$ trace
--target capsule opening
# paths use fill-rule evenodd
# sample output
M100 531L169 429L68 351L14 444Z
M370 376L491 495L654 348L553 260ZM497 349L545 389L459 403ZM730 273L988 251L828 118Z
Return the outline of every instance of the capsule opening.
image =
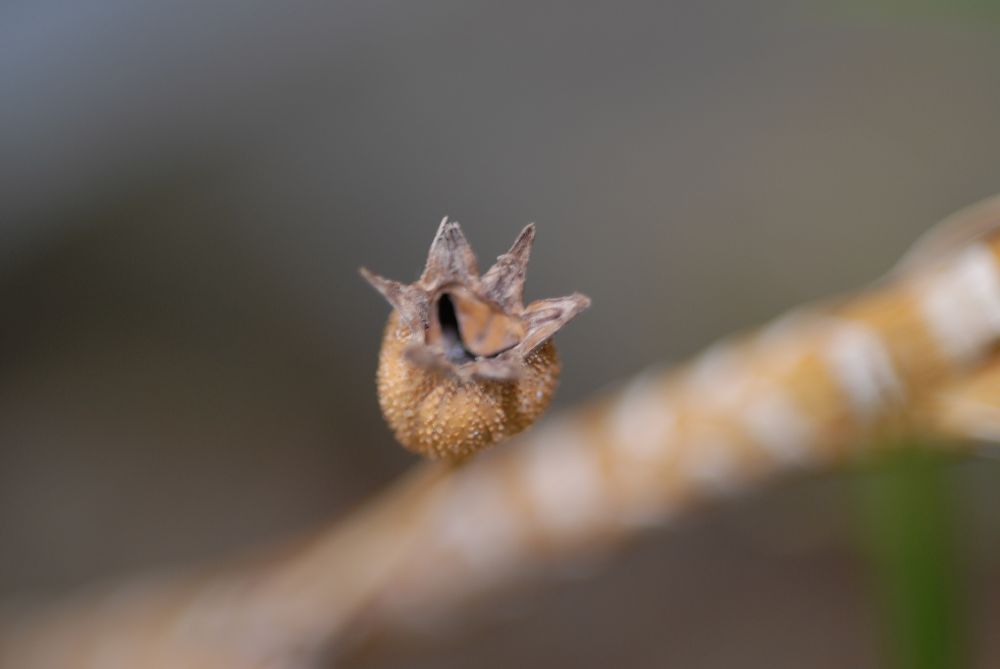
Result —
M525 331L519 319L503 312L493 305L482 300L463 288L457 287L441 293L434 307L434 316L427 339L429 344L437 344L452 363L460 364L478 359L495 357L517 345Z
M462 336L458 318L453 301L448 293L443 293L437 301L437 318L440 329L440 342L445 354L450 361L459 364L473 360L474 357L465 346Z

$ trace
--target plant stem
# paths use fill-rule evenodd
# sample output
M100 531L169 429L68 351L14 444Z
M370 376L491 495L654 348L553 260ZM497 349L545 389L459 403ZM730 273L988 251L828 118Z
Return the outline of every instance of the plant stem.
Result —
M860 477L860 496L865 548L872 572L873 593L881 614L886 665L903 669L956 669L966 666L965 627L961 616L955 536L954 501L945 466L950 460L932 451L927 444L910 443L872 461Z

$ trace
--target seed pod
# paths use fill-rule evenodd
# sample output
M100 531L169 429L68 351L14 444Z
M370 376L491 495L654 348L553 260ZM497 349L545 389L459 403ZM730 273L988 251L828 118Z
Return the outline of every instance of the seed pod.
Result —
M429 457L460 460L530 426L548 406L556 385L560 365L551 337L575 315L589 306L589 298L580 294L536 301L524 307L522 296L527 264L534 236L534 225L526 226L513 245L483 276L479 275L475 257L457 223L444 218L432 243L424 272L416 283L404 284L383 278L362 268L361 273L393 306L384 334L377 375L378 395L383 415L399 441L407 448Z

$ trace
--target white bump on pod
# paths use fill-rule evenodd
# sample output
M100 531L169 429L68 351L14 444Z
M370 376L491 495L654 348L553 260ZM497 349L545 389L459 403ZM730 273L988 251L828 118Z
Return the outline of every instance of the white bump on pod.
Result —
M664 473L669 461L677 454L676 429L676 412L670 405L661 371L650 370L643 373L624 389L609 416L609 432L612 448L611 474L614 482L619 521L628 526L639 527L654 526L664 521L670 514L665 494Z
M687 387L700 401L723 406L739 403L746 389L748 379L745 359L734 343L724 340L713 344L694 361L687 376Z
M727 415L736 415L754 395L762 379L753 363L756 359L752 352L757 346L757 341L750 341L748 346L741 346L724 341L715 344L697 358L688 377L685 389L688 393L685 404L698 414L709 412L721 412Z
M405 550L401 553L389 542L396 560L402 560L404 565L392 589L392 596L380 600L378 604L386 616L409 629L424 632L438 631L447 619L450 604L469 596L471 590L489 587L525 562L523 555L530 550L527 539L530 529L519 510L513 485L502 478L501 469L485 454L444 480L435 490L428 515L412 518L401 532L411 532L417 545L411 555Z
M502 572L504 566L513 563L516 555L525 550L526 529L520 516L510 485L498 477L496 468L472 465L452 480L452 486L438 508L440 533L447 548L455 552L459 560L484 577Z
M947 356L955 363L964 365L975 362L996 340L1000 332L1000 273L990 248L981 244L977 244L958 255L952 263L939 273L920 285L920 307L929 329Z
M839 386L844 391L853 410L860 418L871 419L884 409L887 404L899 401L904 392L904 385L896 372L885 343L876 331L860 322L836 321L823 352L824 361Z
M691 426L682 432L679 438L683 443L683 450L680 457L680 466L683 474L699 486L717 493L728 494L739 492L747 480L742 463L738 461L737 445L732 435L720 428L706 423Z
M536 432L532 447L524 450L521 459L524 490L533 507L537 521L543 525L546 531L558 537L584 532L590 527L602 525L599 519L610 514L610 498L608 486L601 465L600 454L594 444L583 431L568 420L553 421Z
M801 408L795 405L791 398L775 382L762 386L741 412L742 423L751 439L765 450L780 464L805 464L814 459L817 451L810 447L817 439L818 430Z
M646 464L662 461L670 437L673 433L676 423L676 416L669 404L665 393L654 381L662 375L650 369L631 382L622 392L609 417L611 435L615 451L628 461Z

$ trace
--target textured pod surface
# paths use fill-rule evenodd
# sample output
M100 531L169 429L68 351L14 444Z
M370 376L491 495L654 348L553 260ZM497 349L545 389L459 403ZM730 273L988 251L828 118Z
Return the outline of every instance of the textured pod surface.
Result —
M427 368L410 360L404 353L409 340L405 327L400 328L398 314L392 313L384 334L377 376L379 402L384 416L398 441L407 448L432 458L462 459L503 439L515 435L530 426L547 408L555 391L560 367L554 343L549 339L527 356L522 374L516 379L504 380L465 378L436 369Z
M475 258L457 223L443 220L431 246L425 270L418 281L406 285L362 270L362 275L394 306L383 337L378 370L378 395L382 412L398 440L407 448L428 457L460 460L529 427L548 406L556 386L560 366L551 336L590 303L588 298L579 294L522 304L522 292L535 227L526 226L510 249L481 277Z

